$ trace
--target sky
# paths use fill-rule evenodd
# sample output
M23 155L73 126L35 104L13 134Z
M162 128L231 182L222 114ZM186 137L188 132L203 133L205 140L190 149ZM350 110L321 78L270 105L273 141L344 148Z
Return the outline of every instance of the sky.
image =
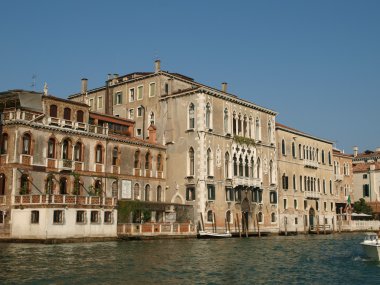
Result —
M380 1L322 0L318 1L296 0L235 1L215 0L199 0L185 1L177 0L111 1L86 0L44 1L13 0L0 3L0 91L19 89L42 91L44 83L48 84L50 94L63 98L80 91L81 78L88 78L89 89L103 85L109 73L125 74L138 71L154 71L154 59L161 59L161 69L193 77L197 82L221 89L221 82L228 82L228 92L278 112L277 121L299 130L334 142L334 146L351 154L353 146L358 146L360 152L380 146Z

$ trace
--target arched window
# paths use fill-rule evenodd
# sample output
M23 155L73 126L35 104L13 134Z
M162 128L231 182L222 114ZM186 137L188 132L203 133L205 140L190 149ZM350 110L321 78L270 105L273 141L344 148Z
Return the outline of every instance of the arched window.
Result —
M151 156L149 152L147 152L145 156L145 168L146 170L150 170L151 168Z
M273 184L274 183L274 179L272 178L274 178L273 169L274 171L273 166L273 162L274 161L270 160L269 167L269 176L270 184Z
M282 139L282 155L286 155L286 150L285 141L286 140Z
M230 156L228 152L226 152L225 155L225 178L229 178L230 176L229 170L230 160Z
M188 113L188 128L190 129L194 129L195 127L195 107L193 103L192 102L189 106Z
M276 215L273 211L271 214L271 222L274 223L276 222Z
M22 153L25 154L30 155L31 153L31 138L30 134L26 133L23 136L23 144Z
M207 174L208 176L212 176L212 156L211 149L208 149L207 152Z
M27 174L23 174L21 175L20 184L20 194L22 195L29 194L30 192L29 180L29 176Z
M64 107L64 118L65 120L69 120L70 122L71 118L71 109L66 107L65 109Z
M329 184L330 195L331 194L333 194L332 182L330 179Z
M49 113L50 117L57 118L57 106L55 105L50 105L50 111Z
M297 189L296 184L296 177L297 176L293 175L293 189L296 190Z
M324 165L325 162L325 154L323 149L321 152L321 160Z
M237 113L233 112L233 135L236 135L237 133L237 128L236 130L237 122L236 114Z
M116 147L114 147L112 153L112 165L115 166L118 164L118 148Z
M1 143L1 154L7 154L8 150L8 134L4 133L2 136Z
M232 223L232 218L231 211L229 210L227 210L226 215L226 219L227 223Z
M77 142L74 147L74 160L77 161L83 161L82 151L82 147L83 147L81 142Z
M229 109L225 108L224 113L224 132L227 133L229 132L229 117L228 110Z
M303 179L301 175L300 177L299 186L301 191L303 191Z
M67 178L65 177L61 177L59 181L59 187L61 196L62 195L64 195L68 193L67 190Z
M292 142L292 155L294 159L296 157L296 153L295 144L296 143Z
M84 112L82 110L78 110L77 113L77 117L76 115L77 119L76 117L77 122L79 122L83 123L84 121Z
M150 201L150 186L149 184L145 186L145 196L144 194L145 198L145 201Z
M48 141L48 147L47 152L48 150L47 157L50 158L55 158L56 154L55 147L56 143L54 138L50 138Z
M190 176L194 176L195 169L193 168L195 167L194 162L194 151L192 147L189 150L188 154L189 156L189 174Z
M139 187L140 188L138 183L137 182L134 186L134 190L133 188L134 194L134 199L136 200L140 200L140 191Z
M260 158L258 158L257 161L257 167L256 165L257 171L257 177L255 178L261 178L261 171Z
M207 221L213 223L213 214L212 210L209 210L207 213Z
M251 157L251 170L250 177L254 178L255 166L254 159L255 158Z
M64 139L66 140L63 140L62 145L62 159L68 160L69 158L70 160L70 146L71 144L69 140L68 139Z
M162 156L163 155L159 154L157 156L157 171L162 171Z
M255 123L255 138L256 140L260 140L260 122L259 118L256 118Z
M4 196L5 194L5 179L6 181L5 177L6 178L4 173L0 173L0 196Z
M261 223L263 222L263 216L262 212L259 212L258 215L258 222Z
M298 146L298 151L299 159L302 159L302 147L300 143Z
M212 128L211 123L211 107L210 103L207 103L206 106L206 129L210 129Z
M118 181L116 180L117 181L113 181L112 186L112 197L118 197Z
M239 176L242 176L240 177L244 176L243 169L243 159L241 155L240 154L239 161Z
M102 145L98 144L96 147L96 163L103 163L103 150Z
M245 159L245 167L244 165L245 171L245 177L249 177L249 161L247 156Z
M159 185L157 188L157 195L156 199L157 197L157 202L161 202L162 200L162 187Z
M309 160L309 148L310 147L306 146L306 159Z
M96 179L98 180L95 180L94 186L95 194L99 196L101 195L103 191L103 187L102 182L100 179Z
M236 154L234 154L233 161L234 172L234 176L238 176L238 167Z
M244 116L243 121L243 136L246 137L248 133L247 131L248 121L247 123L247 118L248 117Z
M329 150L328 155L328 162L330 166L331 164L331 154Z
M155 116L153 112L151 112L149 117L150 121L150 125L155 125Z
M137 150L134 155L134 168L139 168L140 166L140 152L141 151Z
M53 193L54 195L54 178L53 173L52 175L51 173L47 175L46 180L45 188L46 194L52 195Z

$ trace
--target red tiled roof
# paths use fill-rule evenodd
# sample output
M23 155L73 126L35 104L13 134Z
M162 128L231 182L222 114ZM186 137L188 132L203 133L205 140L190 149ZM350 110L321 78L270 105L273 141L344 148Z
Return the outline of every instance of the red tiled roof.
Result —
M375 165L375 170L380 170L380 163L376 162L377 163L359 163L353 164L353 172L365 172L369 170L371 165Z

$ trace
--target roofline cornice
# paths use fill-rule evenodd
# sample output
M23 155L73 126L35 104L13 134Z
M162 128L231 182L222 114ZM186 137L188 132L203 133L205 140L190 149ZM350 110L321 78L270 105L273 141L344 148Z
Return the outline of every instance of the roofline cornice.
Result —
M275 129L278 130L280 130L295 134L309 138L317 140L321 142L327 143L333 145L333 142L320 138L314 136L298 131L294 130L284 127L277 125L276 125Z

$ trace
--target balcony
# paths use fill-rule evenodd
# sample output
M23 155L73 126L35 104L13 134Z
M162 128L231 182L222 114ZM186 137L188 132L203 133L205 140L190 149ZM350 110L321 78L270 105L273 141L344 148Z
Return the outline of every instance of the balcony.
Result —
M65 195L14 195L14 205L44 205L48 204L59 205L74 205L95 206L117 206L117 197L109 197L87 196Z
M60 161L59 159L59 164L58 168L62 170L73 170L73 161L71 160L65 159L61 159Z
M320 197L320 193L315 191L305 191L304 193L304 197L307 199L319 199Z
M309 168L313 168L315 169L319 167L319 163L316 161L304 159L303 162L304 162L304 166Z
M335 174L335 181L342 181L343 179L343 175L341 174Z
M83 171L84 165L84 163L79 161L75 161L74 164L75 166L74 167L75 171Z
M246 186L261 187L261 179L259 178L241 177L236 177L236 176L232 178L232 183L233 187L239 186Z
M47 167L50 168L56 168L57 166L57 159L49 158L47 158Z
M94 167L94 171L97 172L104 172L104 164L96 163L95 163Z
M133 175L136 176L141 176L141 169L137 168L134 168L133 171Z
M33 156L26 154L21 154L20 157L20 162L21 164L30 165L33 163Z
M1 155L0 156L0 165L4 165L4 164L8 163L8 154L3 154Z
M62 127L67 128L73 128L73 122L69 120L62 120Z

